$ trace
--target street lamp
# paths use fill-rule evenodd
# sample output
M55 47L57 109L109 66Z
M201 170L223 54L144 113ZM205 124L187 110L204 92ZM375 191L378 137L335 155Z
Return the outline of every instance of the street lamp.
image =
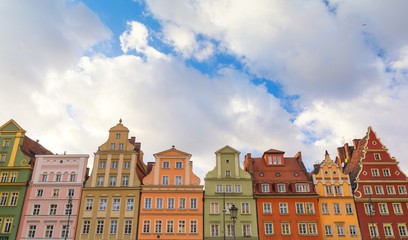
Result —
M69 207L68 211L68 215L67 228L65 234L65 240L67 239L69 232L70 222L69 224L70 220L70 216L71 218L73 204L72 203L72 198L71 194L69 194L68 203L68 207Z
M230 209L229 207L230 215L230 216L233 222L233 232L234 240L236 239L235 229L235 225L237 217L238 208L233 204L231 207Z
M372 200L372 196L370 193L369 198L370 208L370 212L371 226L371 227L373 231L374 235L374 238L377 238L377 230L375 226L374 225L373 218L373 214L375 214L375 211L373 207Z

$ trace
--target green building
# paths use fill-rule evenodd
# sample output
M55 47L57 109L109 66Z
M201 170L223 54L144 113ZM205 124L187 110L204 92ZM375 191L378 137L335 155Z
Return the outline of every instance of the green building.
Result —
M35 154L53 154L43 147L37 142L25 136L25 132L14 120L10 120L0 127L0 240L12 240L16 239L21 214L24 204L27 185L31 178L32 167L34 164Z
M216 166L212 171L208 172L205 178L204 211L204 239L230 239L234 237L234 233L236 239L258 239L256 209L256 203L253 196L252 181L250 174L244 171L240 166L240 160L239 156L240 152L228 146L225 146L216 152ZM230 209L234 205L238 210L235 222L232 218Z

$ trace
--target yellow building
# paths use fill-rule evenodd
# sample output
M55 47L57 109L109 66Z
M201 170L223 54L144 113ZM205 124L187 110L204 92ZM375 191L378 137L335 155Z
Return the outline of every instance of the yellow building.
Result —
M358 222L357 214L354 202L351 188L349 175L344 174L338 164L337 164L331 160L329 155L326 151L325 160L320 164L316 164L312 173L313 182L319 195L319 201L322 227L321 225L323 239L334 239L338 240L361 239L361 235Z
M128 139L129 131L124 125L123 127L121 119L118 124L109 130L109 137L107 141L99 147L95 155L92 173L88 179L84 188L81 201L81 206L76 233L76 239L113 239L117 240L136 239L138 222L141 181L146 174L146 166L143 162L143 153L140 149L140 143L136 142L135 136Z

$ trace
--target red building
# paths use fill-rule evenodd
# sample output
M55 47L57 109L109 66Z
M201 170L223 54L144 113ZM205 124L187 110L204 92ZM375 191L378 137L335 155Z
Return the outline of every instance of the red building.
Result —
M362 139L353 140L354 146L346 145L338 149L340 159L344 165L344 172L350 174L359 221L360 226L363 239L408 239L408 234L407 223L408 219L406 215L408 212L408 197L407 193L408 183L408 177L401 171L395 158L391 157L385 145L384 146L371 127L369 127L366 136Z
M278 150L270 149L264 153L262 157L258 158L253 158L250 153L245 156L244 169L251 174L254 186L254 194L257 204L259 235L260 239L322 239L321 234L318 201L318 195L314 190L312 181L309 179L308 174L302 161L300 152L293 157L284 157L284 152Z

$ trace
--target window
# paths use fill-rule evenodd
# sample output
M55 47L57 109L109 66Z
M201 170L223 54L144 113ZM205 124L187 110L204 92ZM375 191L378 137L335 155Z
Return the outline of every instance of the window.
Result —
M41 206L40 204L34 204L33 211L33 215L39 215Z
M176 176L175 179L175 185L182 185L182 176Z
M197 209L197 198L190 198L190 209Z
M216 192L218 193L223 192L223 188L222 185L217 185L216 188Z
M6 154L1 154L0 157L0 162L5 162L6 156Z
M152 199L150 198L145 198L145 202L144 207L146 209L151 209L152 207Z
M97 223L96 230L96 234L103 234L104 224L104 220L98 220Z
M374 213L374 209L372 204L370 203L364 203L365 213L368 215L373 215Z
M174 233L174 221L172 220L167 220L166 227L166 233Z
M115 186L116 184L116 176L110 176L109 186L110 185L111 186Z
M28 236L30 238L34 238L35 236L37 226L35 225L29 225Z
M279 203L280 214L288 214L288 204L286 203Z
M284 235L289 235L291 234L290 229L290 223L281 223L281 234Z
M36 196L38 197L42 197L43 195L43 189L37 189L37 192Z
M262 187L262 192L270 192L269 184L263 184L261 185Z
M308 192L310 191L309 184L298 184L294 185L296 186L296 192Z
M229 177L230 175L231 177L231 171L230 170L226 170L225 172L225 176Z
M123 143L119 143L119 150L123 150L124 148L124 144Z
M317 232L317 227L316 223L309 223L308 226L309 234L315 235L319 232Z
M45 237L49 237L48 238L52 237L53 233L54 226L52 225L46 225Z
M115 148L115 143L111 143L111 150L114 150Z
M374 159L377 160L381 160L381 157L379 153L374 153Z
M299 223L298 226L298 232L300 235L304 235L307 234L307 224L305 223Z
M332 236L333 234L332 230L332 226L330 225L324 225L325 236Z
M70 176L70 180L71 182L75 182L76 176L74 173L71 173Z
M388 208L386 203L380 203L378 204L379 208L380 214L384 215L388 215Z
M379 170L377 169L371 169L372 175L372 176L376 177L381 176L379 174Z
M119 211L120 207L120 198L114 198L113 201L112 206L112 210L115 211Z
M184 198L179 198L179 209L186 209L186 199Z
M329 214L329 208L327 203L323 203L321 204L322 210L322 214Z
M75 189L68 189L68 196L69 196L73 197L75 194Z
M111 234L115 234L117 233L118 221L116 220L111 220L110 222L110 226L109 233Z
M248 224L243 224L242 227L243 237L250 237L251 235L251 226Z
M104 182L104 177L102 176L98 176L97 181L97 186L103 186Z
M83 221L82 234L88 234L90 229L90 220L85 220Z
M394 236L391 224L384 224L384 229L385 237L392 237Z
M102 198L101 197L99 204L99 209L100 211L104 211L106 210L107 200L108 199Z
M144 220L143 225L143 233L150 233L150 220Z
M344 226L343 224L336 224L336 228L338 236L343 236L345 235L345 231Z
M4 192L1 194L0 205L1 206L6 206L8 197L8 194L10 193Z
M56 215L57 209L57 204L51 204L50 207L49 215Z
M179 220L178 223L178 233L185 233L185 224L186 226L185 220Z
M104 161L100 161L98 166L100 170L101 169L105 169L106 162Z
M129 211L134 209L134 198L127 198L126 210L127 210Z
M277 184L278 190L278 192L286 192L286 185L284 184Z
M210 225L211 231L211 237L215 237L219 236L219 225L213 224Z
M121 134L119 133L116 134L116 139L120 139Z
M17 173L13 172L12 171L10 178L10 182L13 182L11 183L16 182L17 178Z
M230 224L229 223L226 227L226 236L229 237L233 237L234 235L234 231L235 233L234 228L234 226Z
M10 233L10 232L12 225L13 219L11 218L5 218L5 222L3 228L3 233Z
M368 195L371 195L372 194L372 190L371 186L364 186L363 189L364 189L364 193Z
M393 208L394 212L394 214L399 215L403 214L403 212L402 208L401 203L392 203Z
M163 199L161 198L156 198L156 209L163 209Z
M3 147L9 147L10 145L10 140L9 139L5 139L3 142Z
M88 211L92 210L93 208L93 198L87 198L86 201L86 205L85 210Z
M52 196L54 197L58 197L59 195L59 189L53 189L53 192Z
M330 195L333 194L332 187L330 184L329 186L325 186L326 192L326 193Z
M390 170L388 169L383 169L383 172L384 176L391 176Z
M182 162L176 162L176 167L177 169L181 169L182 167Z
M128 186L129 182L129 176L122 176L122 186Z
M305 203L306 213L309 214L313 214L315 213L314 204L312 203Z
M232 192L232 186L230 185L226 185L226 192L228 193Z
M408 236L408 233L407 228L405 224L405 223L403 224L398 224L398 230L399 234L401 237L405 237Z
M61 181L61 174L59 173L57 173L56 178L57 179L54 181L59 182Z
M265 235L272 235L273 233L273 224L271 223L265 223L264 225L265 231Z
M124 161L124 166L123 164L124 168L125 169L129 169L130 167L130 162L128 161Z
M73 205L71 204L66 204L65 207L65 215L71 215L72 213L72 209Z
M243 190L241 190L241 185L235 185L235 192L239 193Z
M174 209L175 207L175 199L173 198L168 198L167 207L169 209Z
M296 203L296 213L299 214L303 214L305 213L304 204L305 203Z
M342 194L342 190L341 186L334 186L335 192L337 194Z
M395 195L396 191L395 193L395 187L393 186L386 186L387 192L387 194L391 195Z
M407 194L406 186L398 186L399 195L400 194L405 194L403 195Z
M271 203L263 203L263 213L266 214L271 214L272 212L272 210Z
M11 192L11 197L10 199L9 206L16 206L17 204L19 193L15 192L13 192L12 194Z
M219 214L219 207L218 203L212 202L210 205L210 214Z
M376 194L381 195L383 195L384 194L383 189L383 187L381 186L376 186L374 187L375 189Z
M64 237L68 237L69 232L68 225L62 225L61 234L61 238Z
M333 206L334 214L337 215L341 214L340 204L338 203L333 203Z
M194 234L198 233L197 226L197 221L195 220L191 220L190 223L190 233Z
M163 168L165 169L169 169L170 167L170 166L169 162L163 162Z
M112 161L111 166L112 169L117 169L118 167L118 162L116 161Z
M346 210L346 214L353 214L353 207L351 203L346 203L345 206Z
M169 177L167 176L162 176L162 185L169 185Z
M155 223L155 233L161 233L162 231L162 221L160 220L156 220Z
M351 236L357 236L357 229L356 225L349 225L349 231Z
M2 174L1 181L3 183L7 182L8 174L7 172L3 172Z
M241 213L244 214L249 214L250 212L250 210L249 203L242 203L242 209Z

